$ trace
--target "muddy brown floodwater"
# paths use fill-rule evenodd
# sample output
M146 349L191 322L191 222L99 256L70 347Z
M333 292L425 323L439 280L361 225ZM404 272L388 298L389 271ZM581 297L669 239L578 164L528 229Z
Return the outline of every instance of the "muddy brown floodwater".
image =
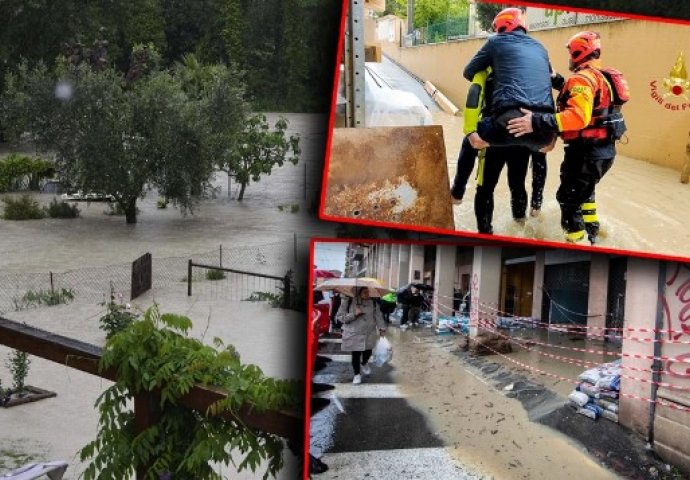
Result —
M577 444L553 430L530 421L520 402L503 395L483 379L466 369L450 351L455 346L453 341L438 345L435 338L421 338L411 331L399 333L393 331L396 381L413 405L425 414L433 429L444 441L450 454L459 462L496 479L509 479L549 480L564 478L609 479L618 478L615 474L600 465Z
M690 223L687 218L690 205L690 186L679 183L679 172L640 160L618 155L611 169L597 186L596 195L598 210L602 226L598 246L679 256L690 257ZM563 144L559 141L555 149L547 155L548 172L541 215L535 218L529 217L523 226L513 221L510 209L510 200L506 174L503 173L495 191L494 234L553 241L563 241L563 235L560 225L560 210L555 197L559 184L559 170L563 155ZM433 114L434 122L443 125L450 179L454 178L462 135L462 117L454 117L442 112ZM477 187L472 176L461 205L454 207L455 229L477 232L472 201ZM527 191L531 193L531 169L527 177Z

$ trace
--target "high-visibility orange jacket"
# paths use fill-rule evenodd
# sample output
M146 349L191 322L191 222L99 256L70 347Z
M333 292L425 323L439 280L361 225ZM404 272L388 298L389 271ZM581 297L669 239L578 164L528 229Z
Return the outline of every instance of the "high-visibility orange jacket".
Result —
M608 135L607 129L599 124L600 120L607 115L613 100L611 87L604 76L598 69L600 65L599 60L593 60L584 64L567 79L558 97L558 111L554 114L541 114L535 113L533 117L533 126L536 131L544 129L558 132L566 142L575 139L606 139Z

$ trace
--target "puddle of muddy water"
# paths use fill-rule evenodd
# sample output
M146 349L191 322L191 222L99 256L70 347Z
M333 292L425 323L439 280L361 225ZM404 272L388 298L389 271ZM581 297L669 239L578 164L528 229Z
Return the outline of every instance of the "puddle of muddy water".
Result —
M560 434L543 426L531 422L519 401L505 397L485 380L465 369L448 348L444 349L432 344L414 341L414 332L394 332L390 335L394 339L396 378L399 386L408 396L410 402L426 414L429 421L447 445L448 450L455 459L497 479L517 478L550 480L556 478L614 479L616 475L599 465L576 444Z

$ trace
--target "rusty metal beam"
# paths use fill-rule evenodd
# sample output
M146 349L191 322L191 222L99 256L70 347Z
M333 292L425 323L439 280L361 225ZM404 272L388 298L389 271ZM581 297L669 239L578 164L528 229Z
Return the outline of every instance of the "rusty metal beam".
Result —
M98 363L102 353L101 347L33 327L0 317L0 344L97 376L114 381L116 372L112 369L107 371L99 371ZM223 414L224 418L237 421L253 429L273 434L296 441L302 441L303 420L297 412L281 411L269 411L258 413L249 405L245 405L234 415L227 413ZM187 394L180 398L180 405L205 413L211 405L227 397L227 393L221 389L205 386L197 385Z

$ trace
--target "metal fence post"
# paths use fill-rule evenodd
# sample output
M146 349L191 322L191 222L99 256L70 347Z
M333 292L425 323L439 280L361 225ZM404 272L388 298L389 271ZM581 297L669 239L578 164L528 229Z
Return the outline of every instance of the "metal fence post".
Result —
M285 276L283 280L283 309L289 309L291 305L291 271L288 271Z
M219 266L222 267L223 267L223 248L221 243L219 250Z
M192 296L192 262L191 258L188 262L188 273L187 277L188 283L188 296Z
M53 271L49 272L50 276L50 283L51 293L55 294L54 293L54 284Z

